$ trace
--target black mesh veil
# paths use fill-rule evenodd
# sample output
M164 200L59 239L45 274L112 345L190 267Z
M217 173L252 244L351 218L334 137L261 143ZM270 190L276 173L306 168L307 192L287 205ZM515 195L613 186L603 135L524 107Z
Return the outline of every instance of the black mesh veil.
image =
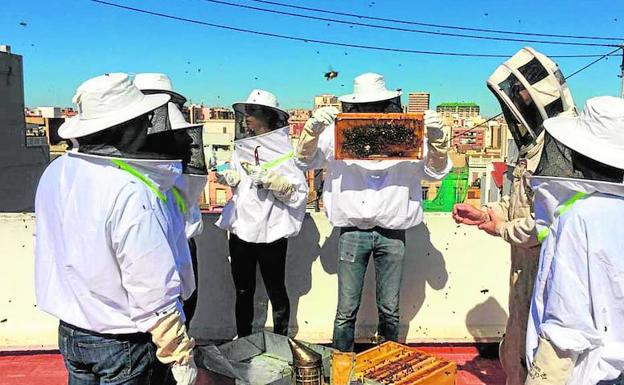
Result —
M342 112L345 113L399 113L403 112L401 104L400 96L394 98L380 101L360 103L342 102Z
M618 183L622 183L624 176L624 170L619 169L607 165L592 159L566 146L547 132L546 131L544 139L544 148L537 168L534 175L539 176L546 176L564 178L570 178L584 180L591 180Z
M288 126L288 121L289 115L276 109L270 107L257 104L247 103L234 104L235 116L235 139L238 140L259 135Z

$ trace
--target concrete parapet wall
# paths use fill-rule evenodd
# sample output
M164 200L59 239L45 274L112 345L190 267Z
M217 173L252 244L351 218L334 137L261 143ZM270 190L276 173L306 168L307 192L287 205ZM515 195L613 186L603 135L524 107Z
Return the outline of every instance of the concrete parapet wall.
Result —
M502 336L506 319L509 267L509 246L501 240L469 227L456 225L448 214L425 214L425 223L407 232L407 249L401 297L402 338L410 342L455 342L496 341ZM332 229L324 215L315 213L306 216L301 235L290 240L287 264L287 286L291 302L291 332L301 339L313 342L330 342L337 299L337 251L338 229ZM0 272L0 350L56 347L57 320L36 309L33 276L34 269L33 250L34 216L30 214L0 214L0 261L4 267ZM234 338L234 291L228 259L227 234L213 225L218 216L205 214L205 232L197 239L199 258L199 296L197 312L191 326L191 332L199 341ZM374 268L369 266L356 332L358 340L364 342L375 334L377 318L375 301ZM271 325L270 308L263 286L260 282L256 294L256 326Z

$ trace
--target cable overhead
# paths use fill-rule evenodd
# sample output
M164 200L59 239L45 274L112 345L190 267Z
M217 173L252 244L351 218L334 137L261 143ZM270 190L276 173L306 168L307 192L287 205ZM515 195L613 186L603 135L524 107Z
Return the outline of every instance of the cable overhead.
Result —
M309 7L300 6L272 1L264 0L248 0L258 3L268 4L278 6L295 9L304 10L328 14L352 17L362 19L390 22L400 24L414 25L447 29L468 31L494 33L502 34L560 38L582 39L591 40L608 40L621 42L624 37L609 37L589 36L554 34L538 33L498 30L494 29L476 28L448 25L419 22L406 20L378 17L329 10Z
M275 10L230 2L221 0L202 0L206 2L240 8L281 15L320 21L378 29L440 36L466 38L484 40L515 42L545 44L594 47L618 47L614 44L590 43L555 41L499 37L489 36L470 35L457 33L441 32L413 29L400 27L396 27L351 21L339 20L340 19L329 18Z
M102 0L90 0L92 2L133 12L145 14L178 21L233 31L294 41L351 48L355 48L379 51L390 52L444 56L461 57L494 58L507 58L511 56L507 54L493 54L471 53L436 51L419 50L396 48L347 43L285 35L247 29L218 24L166 14L139 8L122 5ZM594 58L599 57L602 55L590 54L581 54L579 55L551 55L552 58Z
M614 50L600 57L588 64L566 77L566 80L588 68L600 61L612 55L620 50L624 48L622 45Z

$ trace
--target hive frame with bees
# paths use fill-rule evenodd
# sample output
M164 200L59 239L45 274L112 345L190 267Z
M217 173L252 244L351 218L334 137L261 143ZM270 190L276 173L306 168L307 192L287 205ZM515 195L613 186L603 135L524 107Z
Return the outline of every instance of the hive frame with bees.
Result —
M422 159L424 155L424 114L420 113L341 113L336 117L335 132L335 160L379 160Z
M410 384L429 385L454 385L457 369L456 363L444 360L419 350L391 341L388 341L380 345L358 354L356 358L355 371L355 378L362 383L380 385L406 385Z

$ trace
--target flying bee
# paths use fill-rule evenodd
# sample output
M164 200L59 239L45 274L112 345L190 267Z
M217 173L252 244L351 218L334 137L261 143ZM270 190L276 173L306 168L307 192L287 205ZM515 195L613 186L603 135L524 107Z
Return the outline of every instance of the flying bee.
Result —
M327 81L331 80L337 77L338 77L339 73L336 71L331 67L330 67L329 71L324 74L324 78L325 77Z

